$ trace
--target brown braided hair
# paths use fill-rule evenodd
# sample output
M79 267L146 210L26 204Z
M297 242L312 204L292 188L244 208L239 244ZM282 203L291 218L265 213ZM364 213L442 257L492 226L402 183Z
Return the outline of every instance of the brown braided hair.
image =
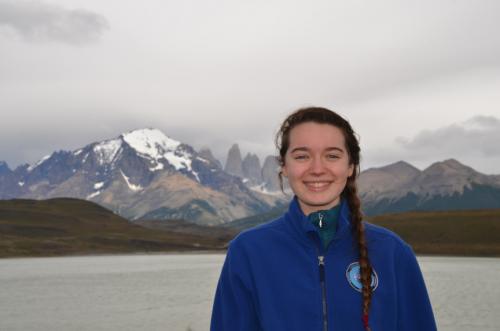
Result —
M357 193L356 179L360 172L360 148L357 136L348 121L336 113L328 109L319 107L310 107L300 109L291 114L285 119L276 135L276 144L279 154L277 158L279 164L282 168L285 163L285 156L290 144L289 138L291 130L296 126L303 123L310 122L333 125L342 131L349 158L349 164L353 165L354 170L352 175L348 179L345 187L340 196L347 200L351 215L351 220L353 235L357 242L359 253L359 259L362 288L362 310L363 314L362 319L366 330L369 331L368 318L372 294L371 283L372 268L369 260L364 228L362 220L361 203ZM281 189L283 190L283 175L280 169L279 176Z

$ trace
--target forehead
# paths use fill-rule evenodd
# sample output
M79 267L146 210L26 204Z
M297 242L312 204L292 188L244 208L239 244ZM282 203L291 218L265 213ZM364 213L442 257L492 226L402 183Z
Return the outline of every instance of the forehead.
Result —
M335 147L345 150L345 140L342 131L338 127L328 124L321 124L312 122L308 122L297 125L291 130L289 136L289 151L291 148L304 147L311 149L323 149Z

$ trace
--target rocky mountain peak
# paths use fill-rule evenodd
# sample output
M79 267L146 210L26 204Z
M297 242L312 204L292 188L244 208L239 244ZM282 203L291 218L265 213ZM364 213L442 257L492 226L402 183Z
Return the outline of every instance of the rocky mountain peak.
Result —
M11 170L6 162L2 161L0 161L0 175L8 173L12 172L11 171Z
M220 168L222 169L222 165L219 160L214 157L212 152L211 151L208 147L202 147L198 153L198 156L204 159L208 160L212 162Z
M249 181L249 185L259 185L262 181L262 177L260 161L256 154L248 153L245 157L242 162L242 166L244 177Z
M410 180L421 173L421 171L412 165L404 161L400 161L393 163L383 167L377 168L377 170L387 173L396 178L400 181L406 181Z
M120 138L140 156L149 162L151 171L156 171L164 169L166 165L165 161L177 170L184 170L194 174L191 167L195 152L191 147L169 137L158 129L150 128L144 128L131 131L121 135Z
M110 140L106 140L102 142L98 143L94 145L93 150L97 157L98 162L100 165L112 163L115 158L120 150L122 146L122 139L112 139ZM78 155L78 151L73 154Z
M277 160L275 156L270 155L265 158L264 163L262 169L262 178L265 184L265 190L271 192L275 192L280 191L280 186L278 174L279 172L279 165Z
M401 161L396 162L380 168L380 169L384 169L388 171L394 172L407 173L420 173L421 171L417 168L407 162L401 160Z
M465 176L476 175L481 174L470 167L464 165L455 159L449 159L440 162L436 162L432 164L422 172L427 175L458 176Z
M383 194L393 194L399 191L414 180L421 172L421 171L412 165L404 161L400 161L378 168L371 168L364 171L359 175L358 185L362 198L367 199L375 199Z
M144 129L138 129L126 133L121 136L126 143L140 154L148 156L153 159L157 160L162 157L165 152L177 150L176 149L182 144L178 141L168 137L160 130L152 128L148 128Z
M238 144L233 144L231 148L229 149L225 167L224 171L235 176L239 177L244 178L244 174L243 170L241 153Z
M28 166L26 169L28 172L31 171L42 164L46 161L50 159L51 158L53 154L49 154L51 155L46 155L39 160L35 163Z
M437 195L448 196L457 193L462 194L466 188L470 190L473 184L480 185L486 184L489 185L493 182L490 177L480 173L454 159L450 159L443 161L434 163L424 170L417 179L419 184L412 191L418 194Z

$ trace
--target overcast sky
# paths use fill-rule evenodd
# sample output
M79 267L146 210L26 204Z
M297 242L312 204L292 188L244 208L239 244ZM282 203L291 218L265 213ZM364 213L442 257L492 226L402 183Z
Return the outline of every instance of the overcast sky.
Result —
M500 174L500 8L500 2L483 0L358 1L228 0L139 1L109 0L60 0L42 1L0 0L0 158L13 168L22 163L32 163L56 150L74 150L92 142L115 137L126 131L146 127L157 127L171 137L199 148L207 146L223 161L230 146L237 141L243 153L253 152L262 157L274 153L273 136L285 116L299 107L314 105L329 107L347 117L361 138L364 169L404 160L422 169L434 162L454 158L486 174Z

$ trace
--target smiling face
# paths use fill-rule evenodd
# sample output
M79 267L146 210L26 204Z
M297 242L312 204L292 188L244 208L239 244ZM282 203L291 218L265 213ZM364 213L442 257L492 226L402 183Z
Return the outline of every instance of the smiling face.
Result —
M345 146L345 141L342 131L338 128L329 124L320 124L313 122L305 122L292 128L289 135L289 146L286 152L282 169L283 176L287 177L291 188L297 197L300 206L305 215L318 210L325 210L331 208L339 203L341 194L347 182L348 177L352 176L354 167L349 161L349 156Z

